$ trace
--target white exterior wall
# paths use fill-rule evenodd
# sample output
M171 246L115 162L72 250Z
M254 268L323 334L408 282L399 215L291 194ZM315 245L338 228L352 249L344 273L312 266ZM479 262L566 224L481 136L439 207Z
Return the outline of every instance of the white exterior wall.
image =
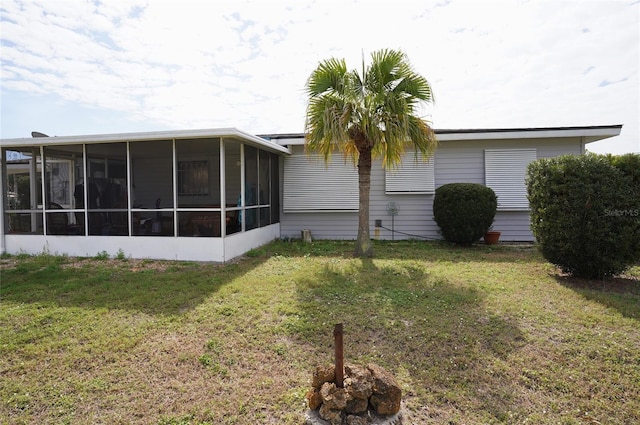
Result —
M485 184L484 155L485 149L513 149L536 148L538 158L558 156L564 154L582 154L582 140L579 136L570 138L550 138L511 140L475 140L441 141L435 155L435 188L448 183L463 182ZM370 229L372 238L387 239L405 239L414 238L441 239L438 226L433 220L433 194L385 194L384 178L386 174L379 161L375 161L372 170L370 201ZM314 239L345 239L352 240L356 238L358 217L357 212L333 212L329 213L308 212L304 213L281 213L281 237L300 238L301 229L310 229ZM528 211L497 211L493 229L501 232L501 241L533 241L533 236L530 230ZM387 211L388 202L395 202L398 207L398 213L393 220ZM304 155L302 146L296 146L292 149L293 155ZM377 219L382 221L383 228L375 229L375 223ZM391 232L392 225L396 233Z
M15 255L23 253L37 255L42 253L59 254L82 257L93 257L104 252L115 258L121 250L125 257L171 260L222 262L228 261L254 248L258 247L278 238L280 231L280 224L274 224L242 233L237 233L223 238L199 237L127 236L82 236L5 235L7 253Z

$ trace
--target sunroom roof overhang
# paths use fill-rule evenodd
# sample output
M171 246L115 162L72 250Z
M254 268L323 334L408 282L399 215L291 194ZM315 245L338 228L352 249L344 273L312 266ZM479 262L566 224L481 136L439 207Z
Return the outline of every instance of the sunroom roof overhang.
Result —
M271 141L242 131L235 128L220 128L218 129L206 129L144 132L64 136L4 139L0 140L0 146L7 148L66 145L73 144L85 144L148 141L158 140L212 138L230 138L275 153L290 154L289 149Z

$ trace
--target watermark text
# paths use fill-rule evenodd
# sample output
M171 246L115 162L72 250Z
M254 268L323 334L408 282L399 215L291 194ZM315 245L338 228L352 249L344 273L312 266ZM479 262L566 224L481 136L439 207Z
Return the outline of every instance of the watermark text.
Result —
M606 209L604 212L605 216L610 217L639 217L640 215L640 210L638 209Z

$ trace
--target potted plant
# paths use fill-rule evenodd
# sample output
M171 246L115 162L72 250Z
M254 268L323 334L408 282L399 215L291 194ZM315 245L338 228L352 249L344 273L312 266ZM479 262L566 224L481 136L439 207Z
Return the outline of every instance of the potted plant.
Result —
M502 232L497 231L493 231L491 226L488 231L484 234L483 238L486 244L490 245L497 244L499 240L501 233Z

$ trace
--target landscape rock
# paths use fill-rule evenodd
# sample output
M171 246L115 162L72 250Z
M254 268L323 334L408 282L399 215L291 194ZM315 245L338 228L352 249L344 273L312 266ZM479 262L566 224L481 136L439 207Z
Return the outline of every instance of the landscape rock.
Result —
M327 366L317 366L313 374L312 381L312 388L320 389L324 383L329 382L335 382L335 365L329 365Z
M401 389L394 377L380 366L370 363L367 367L371 373L373 378L373 393L369 400L371 405L376 412L382 415L393 415L399 412L401 404Z
M344 381L345 388L351 397L357 399L363 399L367 400L372 394L373 390L373 378L371 373L367 368L355 365L345 365L345 372L346 378Z
M360 416L352 415L348 415L347 418L347 425L368 425L368 419Z
M327 421L332 425L342 425L342 418L343 414L342 410L328 408L326 404L323 404L319 410L319 415L323 420Z
M350 414L354 414L363 413L367 411L369 406L369 399L352 399L347 402L347 405L345 409L346 413Z
M334 366L318 366L313 373L312 382L312 388L306 395L307 402L310 410L306 414L306 425L398 425L402 423L401 404L402 391L395 378L383 368L374 364L370 364L365 367L349 364L344 366L345 371L343 383L344 388L338 387L335 383L335 371Z
M344 388L340 388L336 387L334 383L325 382L322 386L320 392L322 399L322 406L334 410L344 410L347 405L348 397Z
M309 409L313 410L317 410L321 405L323 401L320 393L319 389L315 388L312 388L306 395L306 397L308 404Z

